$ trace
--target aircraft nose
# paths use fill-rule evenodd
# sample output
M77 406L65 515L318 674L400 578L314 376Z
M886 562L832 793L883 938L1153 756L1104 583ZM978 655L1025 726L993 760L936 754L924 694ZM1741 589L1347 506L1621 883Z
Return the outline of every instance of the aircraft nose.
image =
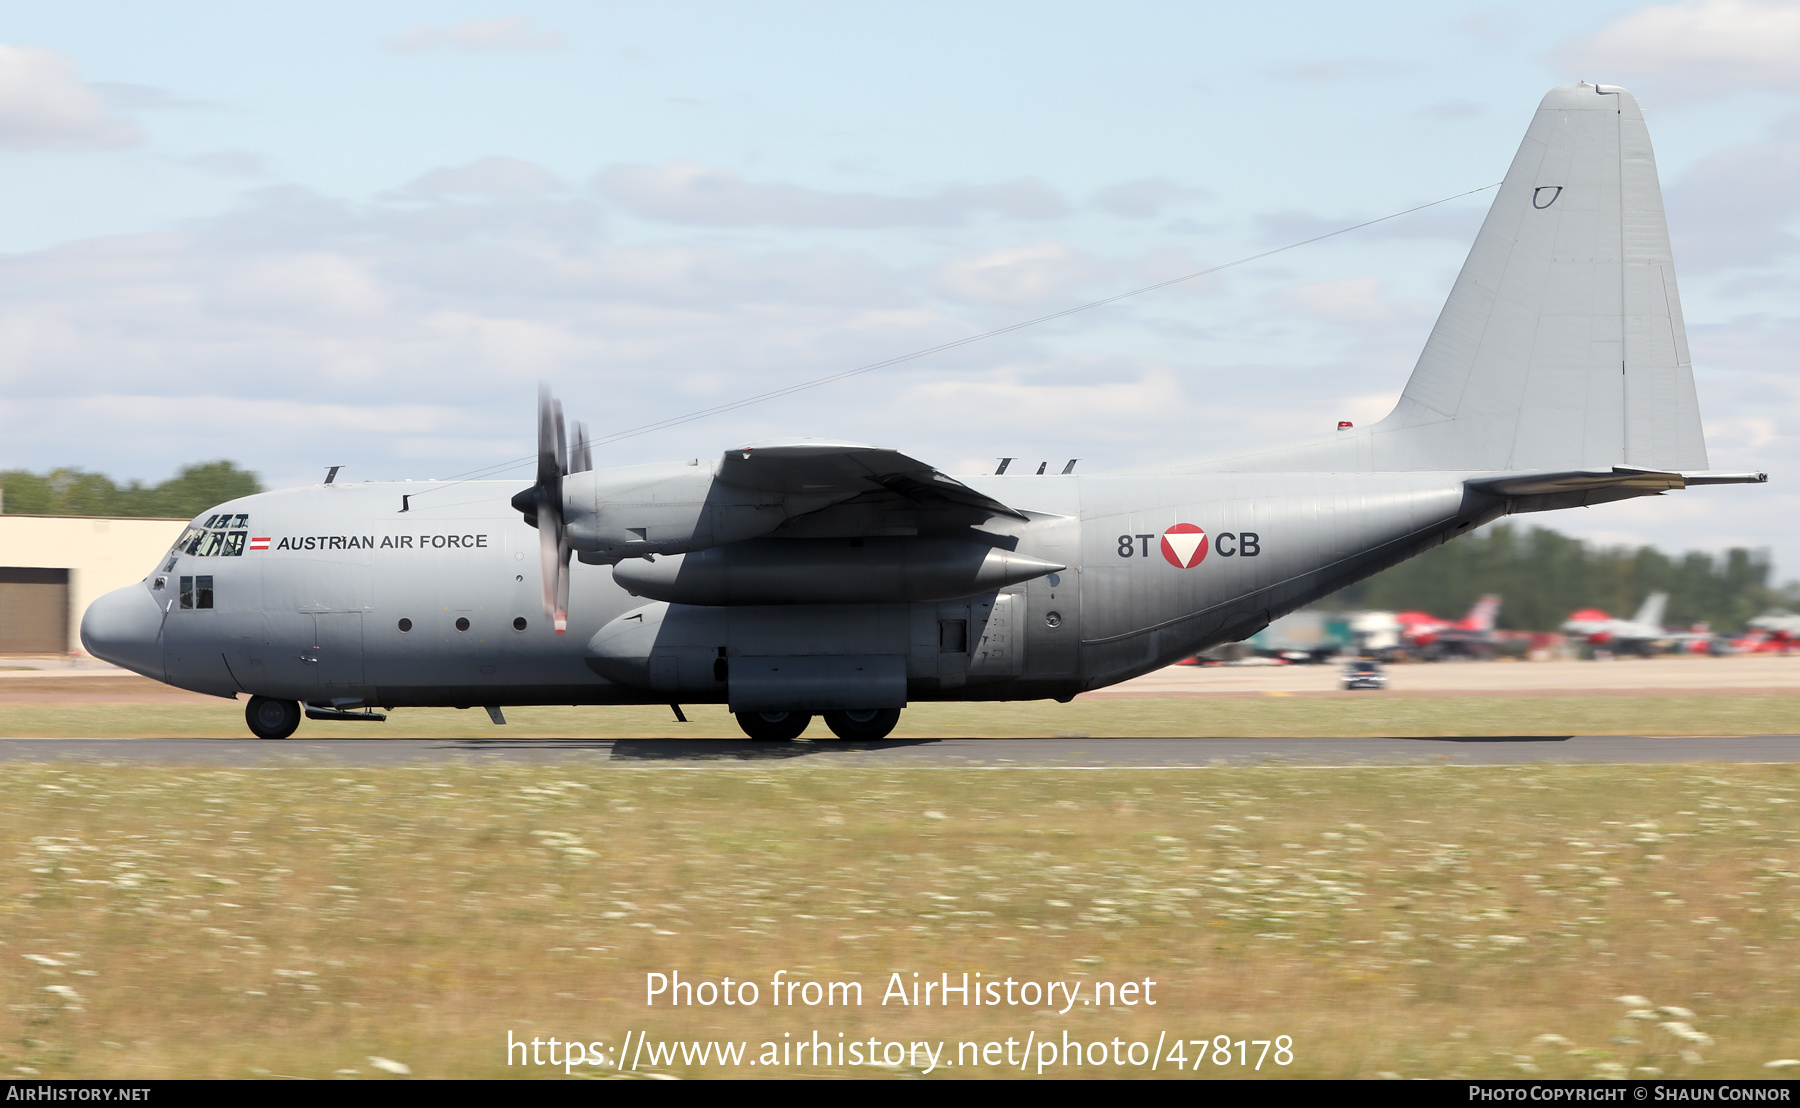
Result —
M84 647L90 655L160 681L165 679L162 644L160 640L163 612L151 594L141 584L108 592L89 605L81 622L80 637Z

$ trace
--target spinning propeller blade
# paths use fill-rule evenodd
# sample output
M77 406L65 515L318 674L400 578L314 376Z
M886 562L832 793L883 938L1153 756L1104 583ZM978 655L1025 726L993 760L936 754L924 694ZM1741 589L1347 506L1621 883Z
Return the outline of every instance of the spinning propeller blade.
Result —
M566 634L571 551L562 514L562 478L569 473L591 468L585 427L577 426L576 457L579 469L572 470L561 404L552 397L547 386L539 387L536 484L512 497L512 504L540 534L540 563L545 616L552 619L556 635Z

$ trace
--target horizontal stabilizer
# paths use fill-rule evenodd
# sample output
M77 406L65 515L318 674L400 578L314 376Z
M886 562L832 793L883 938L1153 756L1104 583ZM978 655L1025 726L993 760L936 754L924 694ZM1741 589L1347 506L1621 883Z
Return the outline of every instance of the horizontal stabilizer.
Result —
M1616 466L1606 470L1581 470L1516 474L1468 480L1465 485L1472 490L1511 500L1511 512L1539 511L1599 504L1680 489L1693 485L1766 483L1767 473L1688 473L1654 470L1628 466Z
M1592 470L1521 474L1470 480L1468 487L1497 496L1527 496L1583 490L1614 489L1638 490L1641 495L1684 488L1693 485L1766 483L1767 473L1730 474L1709 472L1693 473L1666 472L1618 465L1609 470Z

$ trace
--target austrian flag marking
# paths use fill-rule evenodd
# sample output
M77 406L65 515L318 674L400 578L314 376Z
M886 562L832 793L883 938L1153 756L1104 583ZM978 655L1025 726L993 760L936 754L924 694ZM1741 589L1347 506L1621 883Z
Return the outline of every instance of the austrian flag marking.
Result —
M1208 539L1204 530L1194 524L1178 523L1163 533L1161 540L1161 551L1165 559L1176 568L1187 569L1195 567L1206 557L1208 550Z
M249 549L253 551L261 550L265 551L269 549L269 545L271 541L271 537L256 537L252 536L249 541Z

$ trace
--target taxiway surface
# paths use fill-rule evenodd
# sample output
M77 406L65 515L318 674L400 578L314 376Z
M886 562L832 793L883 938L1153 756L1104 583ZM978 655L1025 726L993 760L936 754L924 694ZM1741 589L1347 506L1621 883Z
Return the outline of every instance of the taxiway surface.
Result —
M1268 764L1294 766L1582 764L1800 763L1800 735L1707 737L1543 736L1460 738L1126 738L912 739L860 742L829 740L764 743L741 740L645 739L292 739L288 740L25 738L0 739L0 762L84 761L277 767L299 761L378 765L493 759L517 763L600 762L622 765L678 767L726 763L768 765L1031 767L1059 768L1200 768L1212 765Z

